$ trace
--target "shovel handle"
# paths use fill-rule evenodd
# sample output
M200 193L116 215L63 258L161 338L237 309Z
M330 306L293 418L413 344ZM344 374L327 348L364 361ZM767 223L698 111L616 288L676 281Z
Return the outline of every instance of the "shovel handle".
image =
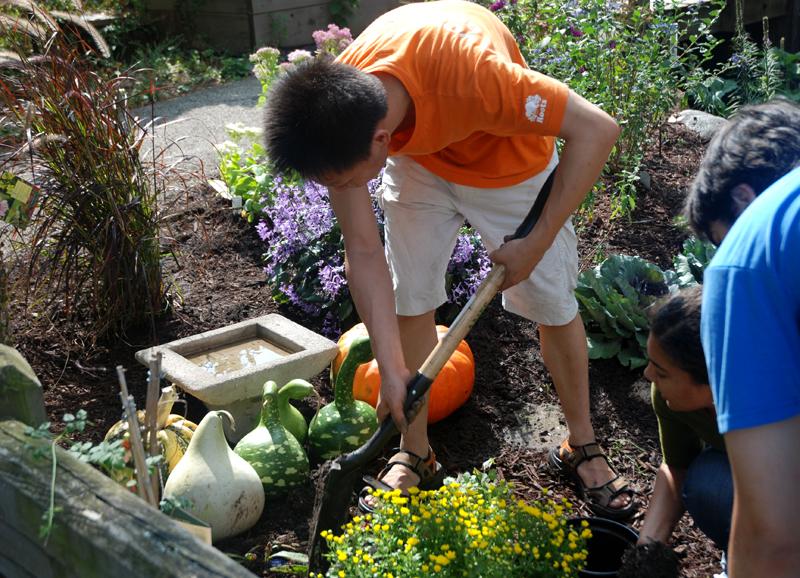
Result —
M404 405L404 413L409 423L415 417L420 407L421 402L437 375L475 323L483 310L495 296L504 281L506 268L503 264L495 264L451 325L446 333L431 352L419 370L407 384L407 393ZM393 419L387 417L381 423L373 435L365 444L353 451L338 458L343 468L367 463L375 460L392 437L398 433L398 429ZM541 190L534 204L514 233L508 240L523 238L529 234L541 214L554 178L554 169Z
M461 311L448 330L429 355L419 370L408 383L404 411L407 421L412 421L420 408L421 402L441 369L477 320L481 312L496 294L504 279L506 267L504 265L496 264ZM353 451L338 458L344 470L350 464L362 464L370 462L377 458L391 438L399 432L393 419L387 417L380 424L377 430L365 444Z

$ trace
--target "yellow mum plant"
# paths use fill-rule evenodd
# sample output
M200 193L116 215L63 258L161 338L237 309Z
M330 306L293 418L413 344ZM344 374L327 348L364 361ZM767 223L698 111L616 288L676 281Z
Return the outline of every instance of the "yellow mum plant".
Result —
M380 503L373 514L355 518L342 528L342 533L322 532L328 544L329 577L358 577L363 576L393 578L422 576L506 578L519 577L554 577L577 576L587 557L586 543L591 534L588 528L567 525L567 515L572 507L569 503L546 500L530 505L515 497L510 484L494 480L493 473L474 472L450 480L440 489L428 492L412 489L410 496L402 496L398 490L390 492L374 491Z

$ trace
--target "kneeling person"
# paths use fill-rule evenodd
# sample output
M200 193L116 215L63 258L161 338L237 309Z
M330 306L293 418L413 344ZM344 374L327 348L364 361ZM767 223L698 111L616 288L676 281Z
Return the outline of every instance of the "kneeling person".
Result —
M651 328L647 346L649 362L644 374L652 383L652 404L658 420L660 441L663 460L657 474L655 485L640 533L640 545L653 540L667 543L684 510L688 510L698 527L721 549L726 550L730 529L733 500L732 476L723 438L717 429L716 415L700 338L701 286L695 286L671 295L658 303L650 314Z

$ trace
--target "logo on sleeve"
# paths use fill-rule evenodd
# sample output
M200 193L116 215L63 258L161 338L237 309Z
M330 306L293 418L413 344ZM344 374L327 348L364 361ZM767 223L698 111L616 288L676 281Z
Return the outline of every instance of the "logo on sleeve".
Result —
M528 96L525 103L525 114L530 122L536 122L540 124L544 122L544 117L548 102L548 101L537 94L536 95Z

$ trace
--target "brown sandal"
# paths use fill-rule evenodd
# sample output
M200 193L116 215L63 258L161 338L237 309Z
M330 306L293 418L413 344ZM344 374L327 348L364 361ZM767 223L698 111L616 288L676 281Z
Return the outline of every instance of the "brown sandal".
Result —
M419 477L420 481L417 487L422 490L431 490L439 488L444 481L445 471L442 465L437 461L434 451L429 447L428 454L425 458L405 449L397 448L393 449L393 457L381 470L376 477L367 475L362 478L367 485L359 492L358 505L359 509L366 514L374 511L374 507L365 499L370 495L370 488L383 490L388 492L396 489L383 482L382 478L395 466L403 466ZM398 454L405 454L411 461L397 460Z
M578 466L583 462L598 458L602 458L611 467L609 460L596 442L578 446L571 446L568 440L564 440L560 446L550 451L548 461L552 468L562 474L571 478L575 485L579 497L585 501L588 507L594 514L614 520L624 520L632 516L638 507L637 503L634 498L634 492L624 478L618 475L604 484L594 487L587 487L577 472ZM614 499L623 494L630 495L630 501L627 506L619 508L613 508L609 505Z

